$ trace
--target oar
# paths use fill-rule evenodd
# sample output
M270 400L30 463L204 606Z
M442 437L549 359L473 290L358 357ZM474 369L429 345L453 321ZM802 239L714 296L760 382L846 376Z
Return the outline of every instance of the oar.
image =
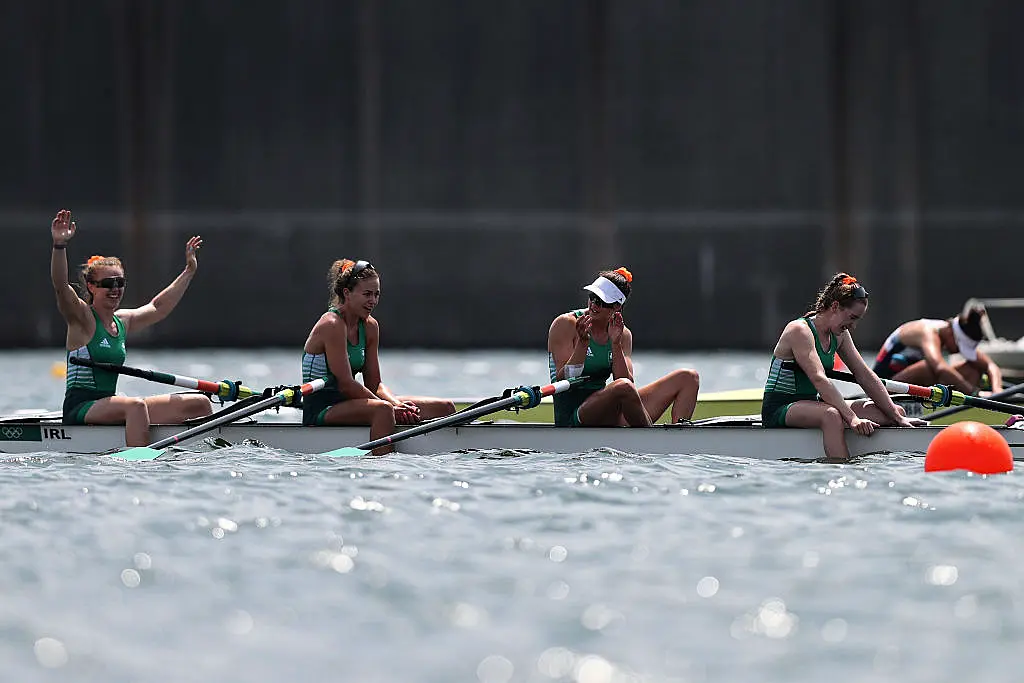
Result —
M511 407L530 408L539 404L541 397L562 393L574 386L591 378L585 376L567 380L560 380L546 386L522 387L512 391L510 395L458 413L398 432L398 433L353 447L346 447L319 454L328 457L340 457L363 456L376 448L392 444L446 427L467 423L478 417L498 412Z
M68 360L71 364L103 370L109 372L132 376L159 383L199 390L204 393L211 394L230 401L242 399L263 393L244 386L237 382L225 380L218 382L178 375L101 362L71 356Z
M110 454L109 456L129 461L152 460L161 455L162 449L214 429L220 426L274 407L292 403L296 394L305 396L320 390L325 386L326 380L321 378L302 385L298 389L290 388L284 389L267 398L241 410L233 411L202 424L143 447L136 447Z
M973 407L999 412L1014 414L1021 414L1021 406L987 398L968 396L945 385L939 385L928 387L880 378L887 391L893 394L907 394L930 402L938 406L947 406L951 405ZM826 369L826 373L830 378L842 381L857 383L857 379L851 374Z
M929 421L955 414L966 409L970 406L962 405L964 406L957 405L939 410L924 416L923 419ZM1018 393L1024 392L1024 383L1020 383L990 396L986 397L993 400L1009 398ZM1024 413L1024 405L1017 405L1017 413Z

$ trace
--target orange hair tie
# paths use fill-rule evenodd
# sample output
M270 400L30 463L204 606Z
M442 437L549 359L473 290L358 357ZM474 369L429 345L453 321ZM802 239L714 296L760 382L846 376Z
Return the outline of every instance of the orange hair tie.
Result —
M846 276L841 280L841 284L846 285L852 285L857 283L857 279L852 276Z
M623 276L628 283L632 282L633 277L630 271L624 267L621 267L613 271Z
M106 257L99 255L93 255L87 260L87 265L90 266L99 261L103 260Z
M342 273L343 273L351 269L355 265L354 261L347 259L342 259L342 265L341 269Z

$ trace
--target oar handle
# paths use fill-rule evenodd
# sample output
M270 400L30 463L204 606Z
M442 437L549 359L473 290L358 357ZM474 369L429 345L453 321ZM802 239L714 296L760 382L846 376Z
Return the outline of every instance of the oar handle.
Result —
M940 418L955 414L967 409L970 406L964 405L956 405L936 411L924 416L925 421L933 421ZM994 400L1009 398L1024 391L1024 383L1020 383L990 396L989 399ZM1018 412L1024 412L1024 406L1018 406Z
M475 408L459 412L443 418L410 428L388 436L354 447L358 450L367 451L383 446L388 445L443 428L467 423L478 417L498 412L511 407L534 407L541 397L549 396L569 390L573 386L584 382L592 378L584 376L576 378L560 380L545 386L523 387L513 390L509 396L485 404Z
M68 358L71 364L144 379L158 383L193 389L229 400L243 399L262 393L242 385L238 382L224 381L218 382L167 373L96 361L72 356Z
M302 385L296 389L290 388L284 389L265 399L243 409L231 412L161 440L149 445L149 449L160 449L178 443L226 424L263 411L278 405L291 403L296 393L305 396L320 390L326 385L326 380L321 378Z
M1022 413L1022 406L981 397L968 396L945 385L939 385L928 387L879 378L886 389L889 393L906 394L925 400L940 406L961 405L1012 414ZM833 379L855 383L858 382L852 374L831 370L826 370L826 375Z

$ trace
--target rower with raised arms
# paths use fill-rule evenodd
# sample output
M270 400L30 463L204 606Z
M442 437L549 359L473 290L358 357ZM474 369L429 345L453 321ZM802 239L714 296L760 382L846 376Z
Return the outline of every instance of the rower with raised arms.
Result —
M622 310L631 292L632 274L625 267L601 272L593 282L583 288L589 295L589 307L560 314L550 325L548 336L549 370L551 382L585 376L588 380L564 393L553 396L556 426L649 426L671 407L672 422L690 420L695 409L699 385L699 374L693 369L678 369L639 389L635 385L631 356L633 347L632 331L624 324Z
M987 315L986 309L979 305L969 305L957 316L942 320L924 318L903 323L888 336L876 358L873 371L884 379L924 385L947 384L968 395L986 395L980 389L983 376L988 377L992 393L1002 391L1002 374L997 364L977 346L983 338L983 325ZM952 366L943 354L959 353L962 357L961 361Z
M850 457L844 433L847 427L862 435L871 435L879 425L916 426L925 422L908 418L902 408L895 405L878 376L867 366L854 344L851 333L868 309L868 292L854 277L846 273L837 273L819 294L813 309L800 318L788 323L774 349L762 403L762 426L766 428L814 428L821 429L825 454L829 460L845 460ZM833 368L837 353L870 399L846 400L825 374Z
M325 389L303 399L303 424L310 426L329 425L369 425L371 441L393 434L396 424L414 424L426 419L437 418L455 413L454 403L446 398L396 396L382 383L378 352L380 334L378 321L371 315L381 297L381 283L378 271L368 261L343 259L335 262L329 272L330 301L328 311L321 315L309 334L303 349L302 366L303 383L324 377L327 381ZM391 445L373 450L375 455L392 452ZM354 378L362 372L362 384Z
M142 398L116 395L118 373L96 368L72 364L69 359L78 358L122 366L126 357L125 341L129 332L137 332L166 318L178 304L193 278L197 268L196 253L203 241L198 235L189 239L185 247L185 269L173 282L146 304L136 309L120 308L127 283L122 263L117 257L93 255L80 269L80 294L69 284L67 246L77 229L68 210L60 210L52 222L51 278L55 290L58 308L67 324L66 345L67 354L66 389L63 411L63 424L124 424L126 445L141 446L149 443L150 424L179 424L190 418L208 415L213 411L209 400L204 394L186 393L166 394Z

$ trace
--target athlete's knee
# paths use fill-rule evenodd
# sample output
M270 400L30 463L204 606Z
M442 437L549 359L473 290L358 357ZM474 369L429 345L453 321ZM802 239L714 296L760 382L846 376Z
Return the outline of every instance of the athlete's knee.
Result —
M212 404L208 398L204 395L191 395L186 398L185 408L188 414L187 417L198 416L206 416L212 414Z
M699 387L700 383L700 377L697 370L688 368L674 370L673 374L684 386L691 387Z
M126 420L137 420L149 423L149 416L148 407L144 398L138 397L126 397L122 404L124 415Z
M821 424L823 430L842 430L845 426L842 416L838 409L832 406L828 406L822 413Z
M609 391L619 395L638 394L635 383L626 378L620 378L612 381L608 384Z
M371 419L373 423L387 423L393 426L395 425L394 406L390 403L383 400L370 400L368 405L371 415Z

